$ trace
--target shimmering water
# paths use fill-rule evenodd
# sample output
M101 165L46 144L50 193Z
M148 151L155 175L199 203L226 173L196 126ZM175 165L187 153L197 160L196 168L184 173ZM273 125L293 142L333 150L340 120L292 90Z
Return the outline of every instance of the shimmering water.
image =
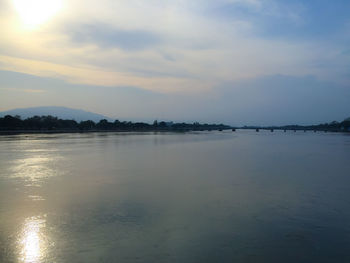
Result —
M0 136L0 262L179 262L183 263L190 262L308 262L350 262L350 136L342 134L295 132L239 131L235 132L207 132L180 134L126 133L104 133Z

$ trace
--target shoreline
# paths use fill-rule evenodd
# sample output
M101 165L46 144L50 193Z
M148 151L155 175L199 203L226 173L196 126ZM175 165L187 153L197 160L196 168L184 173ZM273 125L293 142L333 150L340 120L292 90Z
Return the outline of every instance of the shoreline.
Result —
M177 133L198 132L202 132L221 131L219 132L231 130L234 132L240 130L256 130L255 128L228 128L226 129L198 129L200 130L192 129L149 129L131 130L133 129L125 130L0 130L0 136L12 135L29 134L58 134L73 133L71 134L78 133L113 133L111 132L119 133L138 132L145 133L143 132L164 133L168 132L171 133ZM265 131L271 131L269 132L278 131L288 131L295 132L329 133L338 133L349 134L350 132L348 131L317 130L291 129L287 129L275 128L271 130L270 128L260 128L257 130Z
M107 133L113 132L117 133L138 132L161 132L161 133L165 132L180 133L204 131L220 131L217 129L218 130L211 129L213 130L188 130L184 129L182 130L166 129L158 130L160 129L156 130L10 130L8 131L0 130L0 136L4 135L8 135L29 134L53 134L74 133ZM229 129L222 129L225 130L231 130Z

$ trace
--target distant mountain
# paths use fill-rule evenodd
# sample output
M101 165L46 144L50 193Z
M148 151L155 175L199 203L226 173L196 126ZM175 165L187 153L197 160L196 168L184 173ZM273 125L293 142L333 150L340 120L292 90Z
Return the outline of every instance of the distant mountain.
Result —
M347 118L343 121L350 121L350 116L349 118Z
M11 116L19 115L23 119L37 115L38 116L44 116L49 115L63 119L72 119L77 121L92 120L96 123L102 119L106 119L111 121L112 119L102 115L82 110L78 109L74 109L65 107L51 106L45 106L43 107L20 108L2 112L0 112L0 117L4 117L6 115L13 115Z

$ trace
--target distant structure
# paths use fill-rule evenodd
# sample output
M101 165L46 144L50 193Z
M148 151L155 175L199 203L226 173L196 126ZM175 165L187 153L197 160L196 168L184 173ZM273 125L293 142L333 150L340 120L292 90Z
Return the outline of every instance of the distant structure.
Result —
M350 118L348 118L340 122L336 121L333 121L329 123L325 123L314 125L301 125L293 124L295 125L273 126L245 126L238 128L241 129L246 129L255 130L257 132L262 129L264 131L269 131L274 132L275 130L283 132L281 131L288 132L286 131L294 132L300 132L304 131L304 133L311 132L313 131L314 133L319 132L350 132Z

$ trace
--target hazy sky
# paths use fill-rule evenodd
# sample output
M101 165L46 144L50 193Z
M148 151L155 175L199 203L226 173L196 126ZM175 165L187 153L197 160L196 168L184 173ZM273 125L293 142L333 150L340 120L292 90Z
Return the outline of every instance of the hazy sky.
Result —
M316 123L342 119L350 116L350 0L344 0L185 0L0 0L0 111L21 107L56 105L84 109L120 119L149 120L157 119L187 121L218 121L230 124L257 124Z

